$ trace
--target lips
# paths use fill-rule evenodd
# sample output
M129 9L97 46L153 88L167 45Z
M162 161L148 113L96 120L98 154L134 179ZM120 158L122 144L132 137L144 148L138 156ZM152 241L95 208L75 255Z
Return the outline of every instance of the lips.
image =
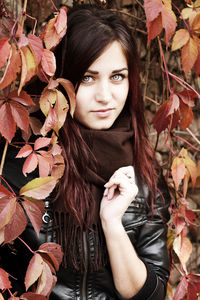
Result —
M97 115L95 116L102 117L108 117L111 113L113 109L111 108L107 109L102 109L93 111L91 111Z

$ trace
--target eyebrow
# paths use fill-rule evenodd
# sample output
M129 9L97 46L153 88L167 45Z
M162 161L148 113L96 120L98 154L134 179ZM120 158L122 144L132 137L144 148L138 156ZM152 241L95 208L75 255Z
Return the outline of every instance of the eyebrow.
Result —
M121 72L125 70L126 71L128 71L128 68L122 68L120 69L114 70L113 69L112 74L114 73L118 73ZM94 74L95 75L100 73L98 71L94 71L89 69L85 72L87 73Z

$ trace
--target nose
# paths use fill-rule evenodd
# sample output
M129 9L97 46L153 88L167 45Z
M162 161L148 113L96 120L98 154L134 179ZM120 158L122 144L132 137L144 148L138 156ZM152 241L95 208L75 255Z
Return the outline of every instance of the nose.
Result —
M108 80L104 79L105 80L100 80L96 88L95 99L98 102L104 103L104 104L108 103L111 99L111 88L109 84Z

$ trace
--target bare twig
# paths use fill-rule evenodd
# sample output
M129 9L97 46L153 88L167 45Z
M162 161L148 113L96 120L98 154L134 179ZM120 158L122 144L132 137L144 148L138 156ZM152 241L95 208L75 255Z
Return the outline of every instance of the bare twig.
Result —
M8 145L8 141L6 140L3 153L0 166L0 177L2 174L5 161L5 159L7 151ZM0 182L1 184L1 180L0 178Z

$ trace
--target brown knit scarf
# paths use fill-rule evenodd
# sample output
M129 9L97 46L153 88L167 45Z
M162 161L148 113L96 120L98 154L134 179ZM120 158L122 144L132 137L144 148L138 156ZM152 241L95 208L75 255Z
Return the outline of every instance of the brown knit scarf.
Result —
M96 160L97 164L95 171L86 167L86 181L88 182L92 196L94 200L92 208L96 210L94 220L92 220L92 224L88 224L90 229L86 229L83 227L77 226L77 223L72 214L63 211L63 206L61 210L60 201L55 203L54 212L54 228L56 231L57 240L62 246L64 253L63 266L82 271L86 268L93 270L97 270L107 262L107 256L104 237L99 216L99 209L104 190L104 185L118 168L129 165L133 165L133 132L131 124L131 118L123 111L112 127L108 130L91 130L79 125L82 136ZM86 209L87 214L90 214L90 210Z

